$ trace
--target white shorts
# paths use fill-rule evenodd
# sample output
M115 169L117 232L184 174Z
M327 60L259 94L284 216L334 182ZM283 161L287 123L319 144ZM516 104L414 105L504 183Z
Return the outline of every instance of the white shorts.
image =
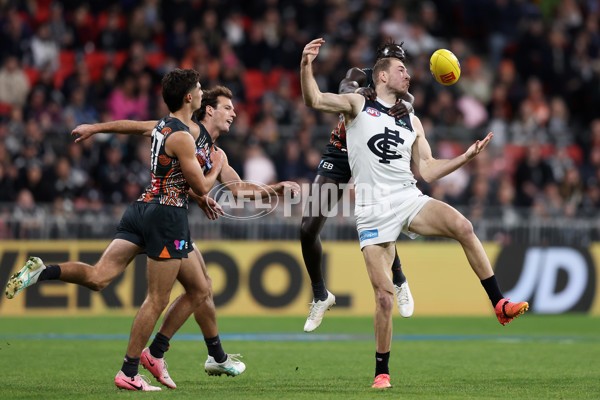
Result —
M368 245L377 244L396 241L401 232L413 239L419 235L408 230L410 224L422 208L431 198L423 194L416 186L412 185L402 189L386 199L376 203L363 205L356 204L355 209L355 214L361 249Z

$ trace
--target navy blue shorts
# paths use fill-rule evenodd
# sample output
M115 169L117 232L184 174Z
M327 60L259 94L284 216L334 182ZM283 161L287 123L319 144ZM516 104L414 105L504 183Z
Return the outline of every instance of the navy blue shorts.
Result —
M348 159L348 154L337 149L333 150L329 148L323 153L321 162L319 164L317 171L317 175L321 175L329 178L339 183L347 183L351 177L351 172Z
M115 239L124 239L144 248L148 257L166 259L187 258L189 252L193 250L188 223L188 213L186 208L147 203L138 201L133 203L128 206L117 228Z

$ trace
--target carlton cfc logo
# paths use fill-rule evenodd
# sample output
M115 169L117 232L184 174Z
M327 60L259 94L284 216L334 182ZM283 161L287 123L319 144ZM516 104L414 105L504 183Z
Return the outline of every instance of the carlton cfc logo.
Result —
M377 110L371 107L367 107L366 111L367 113L368 114L375 117L379 117L380 116L380 112Z
M399 131L391 130L385 127L384 133L373 135L367 143L368 147L374 155L380 158L378 163L386 164L390 164L390 160L395 160L403 157L394 149L400 144L404 144L404 139L400 138Z

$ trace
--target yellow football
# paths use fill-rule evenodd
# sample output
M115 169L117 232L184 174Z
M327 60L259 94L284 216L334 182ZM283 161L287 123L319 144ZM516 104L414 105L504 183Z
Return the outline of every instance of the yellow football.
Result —
M438 83L448 86L457 82L460 76L461 72L460 64L456 56L451 51L444 49L437 49L432 55L430 59L430 71Z

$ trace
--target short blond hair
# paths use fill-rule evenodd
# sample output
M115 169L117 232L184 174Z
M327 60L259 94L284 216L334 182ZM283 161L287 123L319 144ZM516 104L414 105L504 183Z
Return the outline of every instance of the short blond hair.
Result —
M379 72L384 71L388 72L392 62L393 58L386 57L381 59L377 61L373 69L372 77L375 85L379 84Z

